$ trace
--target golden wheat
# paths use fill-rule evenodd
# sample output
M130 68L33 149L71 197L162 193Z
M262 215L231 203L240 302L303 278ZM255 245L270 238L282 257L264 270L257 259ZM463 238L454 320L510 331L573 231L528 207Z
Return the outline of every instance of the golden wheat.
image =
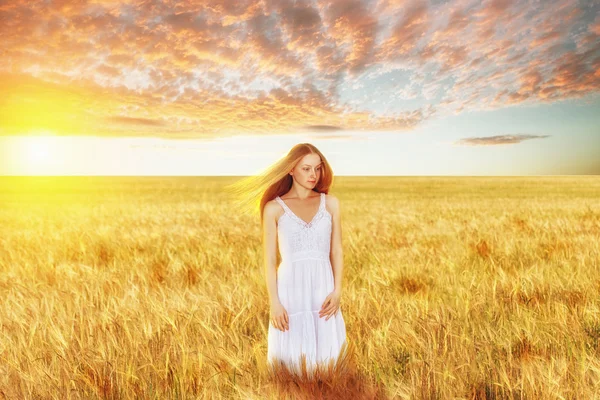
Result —
M258 219L234 213L223 187L235 178L15 178L0 177L0 398L212 398L288 398L532 399L593 398L600 395L600 177L336 178L332 192L341 200L343 216L344 276L342 303L351 353L345 370L314 380L300 380L266 369L266 337L269 318Z

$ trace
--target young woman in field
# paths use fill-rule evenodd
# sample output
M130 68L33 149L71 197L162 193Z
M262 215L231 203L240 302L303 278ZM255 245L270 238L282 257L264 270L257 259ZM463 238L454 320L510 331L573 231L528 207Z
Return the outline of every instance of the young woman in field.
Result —
M343 260L342 252L340 208L338 199L332 195L327 195L333 180L332 170L322 153L310 143L295 145L273 171L278 178L264 193L261 201L263 232L263 248L267 287L269 293L271 322L268 334L268 358L270 362L279 360L289 365L300 367L304 357L307 369L311 370L318 365L336 361L346 340L345 324L340 308ZM276 254L278 246L282 261L276 271Z
M296 373L313 372L317 369L324 371L330 366L334 366L347 347L345 323L340 308L343 262L340 207L337 197L327 194L333 181L332 169L323 154L314 146L308 143L302 143L293 147L286 156L269 168L256 182L255 190L260 190L260 209L263 232L263 244L264 264L270 307L270 321L268 333L268 363L282 365ZM281 262L277 268L277 250L281 257Z

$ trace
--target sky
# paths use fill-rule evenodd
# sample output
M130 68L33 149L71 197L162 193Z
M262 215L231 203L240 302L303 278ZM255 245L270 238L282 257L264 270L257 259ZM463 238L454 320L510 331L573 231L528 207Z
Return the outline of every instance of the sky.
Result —
M284 1L280 0L171 1L149 0L109 1L13 1L0 3L0 175L251 175L269 166L299 142L316 144L338 175L543 175L600 174L600 3L595 0L526 1L522 0L371 0Z

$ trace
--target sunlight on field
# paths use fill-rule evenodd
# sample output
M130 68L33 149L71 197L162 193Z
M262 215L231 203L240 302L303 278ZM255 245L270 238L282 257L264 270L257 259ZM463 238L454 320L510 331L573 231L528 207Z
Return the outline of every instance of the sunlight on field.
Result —
M343 215L344 273L342 306L355 366L330 386L286 385L272 381L266 371L268 305L262 261L259 220L234 213L222 188L234 178L0 178L0 398L277 398L317 390L347 398L530 398L593 398L600 390L600 177L460 178L337 178L331 192L340 198Z

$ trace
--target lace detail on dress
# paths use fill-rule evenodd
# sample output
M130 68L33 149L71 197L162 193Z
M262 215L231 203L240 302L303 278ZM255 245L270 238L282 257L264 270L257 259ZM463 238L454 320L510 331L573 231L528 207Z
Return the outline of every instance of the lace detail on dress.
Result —
M323 218L330 215L325 208L326 203L325 194L321 193L320 205L317 212L310 223L307 223L292 212L282 199L278 195L275 200L283 207L284 213L280 218L278 226L278 234L282 259L290 259L293 257L301 257L295 253L304 253L309 252L328 256L330 252L331 228L331 219ZM323 220L330 223L326 224L318 223ZM290 218L283 218L286 216Z
M327 237L322 230L300 229L288 234L289 239L288 239L290 255L301 252L316 252L328 254L329 252Z
M305 228L310 228L316 224L321 218L326 215L325 197L325 193L320 193L320 202L319 207L317 212L311 221L307 223L299 217L293 213L291 209L287 205L278 195L275 200L282 206L284 210L286 215L287 215L298 223Z

